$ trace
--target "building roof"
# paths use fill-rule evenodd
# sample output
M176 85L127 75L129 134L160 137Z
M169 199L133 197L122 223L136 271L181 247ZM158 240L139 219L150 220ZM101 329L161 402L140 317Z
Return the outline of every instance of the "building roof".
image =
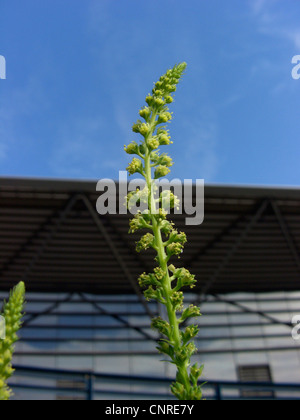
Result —
M99 216L96 211L96 201L100 194L96 192L96 182L57 180L0 178L0 272L1 290L7 290L21 280L25 280L29 292L85 292L101 294L117 294L140 293L136 280L141 273L152 271L154 265L153 254L149 252L136 254L135 243L140 235L128 235L128 215L111 215ZM217 186L207 185L205 189L205 220L201 226L185 226L185 215L173 215L172 219L178 228L186 232L189 241L177 266L183 265L196 275L198 282L195 292L200 294L213 293L288 291L300 289L300 188L269 188L233 186Z

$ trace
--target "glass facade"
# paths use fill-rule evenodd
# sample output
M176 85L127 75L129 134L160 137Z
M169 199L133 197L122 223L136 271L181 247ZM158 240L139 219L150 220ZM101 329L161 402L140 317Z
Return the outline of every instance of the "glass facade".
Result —
M21 334L22 340L16 345L15 365L24 366L100 373L98 374L169 378L171 382L174 377L173 364L161 362L162 356L157 354L156 347L157 334L151 330L149 317L135 295L117 296L27 294L27 302L25 321ZM200 332L197 341L199 351L193 360L205 364L204 379L210 381L242 381L241 372L244 368L267 367L274 383L300 384L300 342L293 339L291 322L294 315L300 315L300 292L256 294L245 293L241 294L207 296L200 306L203 316L199 318ZM25 375L21 377L17 371L12 383L19 385L14 388L15 399L46 399L82 398L71 389L79 390L83 388L82 379L66 381L64 378L36 379ZM112 381L104 378L98 382L98 399L134 399L138 395L169 394L169 384L136 383L133 381ZM29 383L52 388L38 393L34 390L24 390L20 386ZM239 390L227 390L224 396L237 398L241 395ZM212 397L212 390L208 386L204 391L206 399ZM161 309L154 304L150 304L151 311L158 314ZM195 301L198 297L190 294L186 300L187 304ZM54 389L62 386L68 384L63 388L71 388L68 393ZM5 298L6 294L0 294L1 300Z

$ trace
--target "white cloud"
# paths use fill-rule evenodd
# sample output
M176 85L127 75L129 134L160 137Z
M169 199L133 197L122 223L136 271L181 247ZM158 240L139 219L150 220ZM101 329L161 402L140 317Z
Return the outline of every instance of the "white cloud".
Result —
M281 38L291 42L296 49L300 49L300 33L298 21L294 19L296 14L288 6L285 13L279 12L275 6L280 2L277 0L251 0L249 3L251 9L257 20L259 31L275 38Z

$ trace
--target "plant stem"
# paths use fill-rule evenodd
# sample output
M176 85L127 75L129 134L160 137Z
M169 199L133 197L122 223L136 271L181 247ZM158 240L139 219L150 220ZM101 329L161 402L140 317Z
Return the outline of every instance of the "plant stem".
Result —
M152 228L155 240L157 251L159 264L165 275L162 282L163 296L165 299L165 304L171 329L171 336L175 351L179 350L182 345L179 324L176 313L171 301L170 297L172 293L172 288L167 261L168 261L162 236L160 227L154 215L157 210L153 192L153 183L150 158L150 152L148 149L145 156L145 168L146 178L149 194L149 209L151 214L152 224ZM189 391L191 386L188 371L188 366L185 362L183 365L177 366L179 372L185 384L186 391Z
M160 153L159 147L171 144L169 132L166 126L161 125L172 121L172 115L169 111L168 105L173 102L173 95L186 67L186 63L180 63L167 71L155 85L152 91L146 98L147 105L138 112L145 122L138 119L133 126L133 132L140 134L144 139L140 145L134 141L124 148L127 154L139 156L133 158L127 169L130 175L138 173L146 179L146 186L141 192L139 188L127 196L128 210L132 208L132 203L148 203L147 211L138 211L130 222L130 233L146 229L151 231L142 236L141 240L136 243L137 252L153 248L157 254L156 260L158 264L153 273L143 273L139 278L139 284L144 289L144 295L147 300L156 300L166 306L168 321L158 317L152 319L152 327L162 335L157 348L160 353L167 355L178 368L176 380L171 386L172 393L180 400L202 400L202 390L198 382L204 368L196 363L190 367L192 355L196 353L197 349L193 340L199 332L198 326L190 324L181 332L181 324L189 318L201 316L200 309L194 305L184 308L183 302L184 298L182 288L187 287L193 288L196 282L195 277L186 268L177 268L169 262L172 256L180 256L187 241L185 233L176 231L173 223L167 220L168 211L172 208L178 208L179 200L171 190L164 191L156 198L157 187L155 180L164 177L170 172L170 168L173 164L172 158L165 153Z

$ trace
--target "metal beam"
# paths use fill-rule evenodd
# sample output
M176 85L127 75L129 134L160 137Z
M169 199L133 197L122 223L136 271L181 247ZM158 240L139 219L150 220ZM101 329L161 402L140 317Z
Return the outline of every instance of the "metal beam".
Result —
M218 295L212 295L216 297L216 301L224 302L237 307L243 311L241 312L233 312L229 314L234 315L238 315L255 314L262 315L262 313L267 314L286 314L288 310L267 310L264 312L252 310L246 307L239 304L239 302L236 306L234 301L227 300L222 298L223 297L218 298ZM90 317L95 315L95 312L89 311L82 312L70 311L66 311L62 312L52 312L48 315L54 316L58 316L62 315L70 317ZM149 315L139 312L118 312L116 316L123 317L131 316L138 317L147 316ZM205 317L214 316L212 317L218 316L222 317L227 315L229 313L226 311L205 311ZM104 309L98 311L97 316L114 316L114 314ZM26 311L26 315L30 316L39 314L39 312L33 311ZM97 304L97 302L92 300L87 300L86 302L92 305ZM300 308L292 310L296 313L300 313ZM105 303L111 304L110 300ZM103 307L99 305L100 309ZM62 302L56 302L59 304ZM128 304L125 301L124 304Z
M205 285L201 289L199 298L195 302L195 304L200 304L203 298L215 283L218 279L221 274L227 266L232 258L235 254L241 245L245 240L251 231L258 221L262 216L266 209L269 203L269 200L263 200L259 205L257 210L248 223L233 245L226 254L210 278Z
M79 293L79 294L83 301L90 304L100 312L100 314L105 315L111 317L127 327L128 328L134 330L140 334L146 339L148 340L157 341L152 337L148 334L140 327L132 325L132 324L121 317L120 315L111 313L103 308L97 303L85 297L84 293ZM80 313L77 315L80 316ZM129 312L128 315L130 315Z
M102 235L119 265L125 276L131 285L133 289L138 297L146 312L151 319L155 315L153 314L144 298L144 297L137 283L136 279L133 278L131 273L108 233L101 219L89 200L85 195L82 194L77 197L84 203L95 223Z
M27 279L39 260L44 253L48 246L50 242L58 231L72 209L76 203L78 199L77 194L70 197L65 206L59 213L59 217L46 236L42 244L32 258L24 272L22 276L22 281L26 282Z
M3 276L10 268L15 262L16 260L22 256L22 255L33 242L34 240L38 238L41 233L48 227L52 220L56 218L57 216L57 210L55 210L50 216L46 218L46 219L30 236L20 247L5 263L2 268L0 272L0 278L4 277Z
M50 343L54 344L61 343L68 343L74 341L84 343L109 343L113 345L115 343L136 343L148 341L157 341L152 338L143 337L133 338L132 337L126 338L110 338L85 338L73 336L74 337L62 338L46 338L26 337L22 338L22 342L31 343ZM268 339L290 339L291 337L290 332L285 334L271 334L263 335L259 334L237 335L224 335L195 337L195 341L201 343L201 342L230 341L234 340L241 341Z
M47 357L51 356L72 357L103 357L107 356L111 357L134 356L144 356L148 357L151 356L160 358L157 351L136 351L132 352L128 351L114 351L116 352L108 351L99 352L97 351L77 351L79 352L67 350L65 351L49 351L45 352L35 351L16 351L15 354L17 356ZM296 351L300 349L300 348L292 345L291 346L279 347L281 346L273 347L259 347L255 348L247 347L243 348L213 349L210 348L198 350L194 355L200 355L204 356L216 354L220 355L225 354L236 354L243 353L247 354L256 353L277 352Z
M300 272L300 254L290 232L287 224L283 216L277 203L273 200L272 199L271 204L278 222L288 247L291 253L296 265L299 272Z
M269 315L262 311L258 311L252 310L241 304L239 302L226 299L216 294L213 295L217 301L225 303L236 307L240 309L244 313L249 314L253 314L258 315L263 318L271 322L272 324L286 326L290 328L292 328L295 326L291 323L286 323L279 320ZM288 311L279 311L275 313L285 313ZM237 313L232 313L232 315L240 315ZM229 315L231 315L230 312Z
M245 219L246 215L243 215L238 217L224 229L219 233L210 241L202 248L197 251L190 259L185 262L185 264L188 268L192 266L194 262L198 261L212 249L225 237Z
M68 330L72 331L81 330L125 330L131 327L124 325L101 325L93 326L89 324L74 325L62 324L57 325L39 324L33 325L28 325L27 329L46 330ZM230 323L232 324L224 323L219 323L203 324L199 325L201 328L201 330L210 330L226 328L230 327L235 328L245 328L243 329L254 327L273 327L275 324L267 323L263 324L260 322L240 322L238 323ZM149 328L149 324L139 326L140 328L145 329Z
M45 316L50 314L63 303L67 303L68 301L72 299L73 293L70 293L64 300L60 300L55 302L50 306L40 313L32 314L27 318L25 320L22 326L24 328L25 328L34 320L40 317Z
M142 272L147 272L152 271L153 267L149 268L144 259L140 257L140 256L135 250L129 242L128 240L125 240L124 236L120 233L116 226L112 223L112 218L107 216L104 216L106 221L116 236L117 236L121 243L128 251L134 258L135 261L138 261L139 264Z

